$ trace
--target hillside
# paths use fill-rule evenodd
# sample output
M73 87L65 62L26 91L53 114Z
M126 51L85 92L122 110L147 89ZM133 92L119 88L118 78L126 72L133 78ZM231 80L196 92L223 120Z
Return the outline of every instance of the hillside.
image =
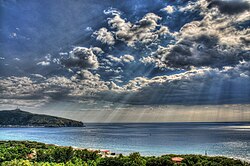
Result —
M250 166L249 163L235 159L218 156L187 155L177 155L171 154L160 156L142 156L138 153L132 153L128 156L123 156L122 154L104 155L101 151L97 150L95 151L86 149L58 146L45 144L43 143L27 141L0 141L0 166L67 166L179 166L245 166Z
M52 116L47 115L35 114L28 112L23 111L19 109L14 109L16 110L6 110L0 111L0 126L3 127L10 127L14 126L28 127L28 126L33 127L82 127L85 125L81 122L72 120L58 117Z

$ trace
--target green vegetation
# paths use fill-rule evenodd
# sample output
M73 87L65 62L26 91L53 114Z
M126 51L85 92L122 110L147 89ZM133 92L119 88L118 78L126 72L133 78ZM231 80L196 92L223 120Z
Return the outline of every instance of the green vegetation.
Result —
M184 166L250 166L249 163L245 163L240 161L224 157L212 157L197 155L166 155L159 157L144 157L137 153L133 153L128 156L119 155L115 157L103 157L97 153L100 151L89 151L85 149L74 149L71 147L62 147L35 142L25 141L0 141L0 166L179 166L177 165ZM180 157L184 159L179 164L172 161L172 157Z
M21 109L16 109L14 110L6 110L0 111L0 127L24 126L41 127L82 127L85 125L81 122L68 119L51 116L46 115L34 114L27 112L19 110Z

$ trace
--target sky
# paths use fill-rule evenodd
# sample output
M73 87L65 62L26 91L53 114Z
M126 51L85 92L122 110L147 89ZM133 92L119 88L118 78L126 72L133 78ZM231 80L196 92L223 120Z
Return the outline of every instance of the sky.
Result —
M52 0L0 0L0 109L10 109L18 107L36 113L43 113L91 122L161 122L184 121L250 121L250 0L128 0L124 1L112 0Z

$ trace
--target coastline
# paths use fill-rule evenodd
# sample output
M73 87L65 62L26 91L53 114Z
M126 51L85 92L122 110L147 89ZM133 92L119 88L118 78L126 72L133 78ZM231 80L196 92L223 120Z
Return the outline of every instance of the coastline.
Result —
M71 148L74 150L86 150L90 152L95 152L100 155L101 155L102 158L109 157L107 158L119 157L119 155L125 156L129 156L129 154L134 153L139 153L135 151L128 154L122 153L117 153L110 151L112 150L107 149L103 149L84 147L70 146L54 144L52 143L40 142L29 140L0 140L0 142L13 142L11 141L20 142L31 142L40 143L44 144L48 146L53 146L61 148ZM178 154L166 153L162 153L164 154L156 155L141 155L144 157L159 157L167 155L176 156L176 157L188 155L200 156L213 157L221 157L235 160L239 160L243 162L250 164L250 160L245 159L243 158L230 156L224 155L213 155L205 154L207 155L201 154L193 154L189 153L185 154Z
M9 165L26 163L28 166L40 164L41 165L48 163L45 165L52 166L59 164L63 166L74 165L85 165L91 163L97 166L114 166L131 165L131 163L136 163L136 166L155 166L156 163L161 164L174 166L180 164L184 164L184 165L192 163L191 165L210 163L228 166L234 165L243 166L250 166L250 163L245 161L239 160L234 158L230 158L222 156L210 156L187 154L165 154L161 156L141 156L139 152L134 152L128 155L118 154L112 153L111 151L107 150L88 149L79 147L65 146L61 146L54 144L49 144L33 141L0 141L0 148L2 159L1 157L0 164L1 166ZM11 148L16 150L10 154L8 151L12 152ZM7 155L9 157L3 157Z
M234 157L230 156L216 155L212 155L206 154L208 155L200 154L170 154L164 153L166 154L156 155L142 155L145 156L150 157L154 156L158 157L166 155L177 155L175 156L184 155L198 155L212 157L224 157L232 159L239 160L246 162L250 164L250 160L249 160L242 158ZM103 149L87 148L82 147L70 146L63 146L55 144L50 144L44 143L47 145L52 145L60 147L72 147L73 149L80 150L84 150L86 149L90 151L100 151L105 150ZM125 156L129 156L127 155L122 153L118 153L118 155L121 154ZM104 149L109 151L111 152L109 153L115 153L109 150L110 149ZM28 141L27 139L26 141Z
M230 156L216 155L212 155L206 154L208 155L200 154L170 154L164 153L166 154L156 155L142 155L148 157L154 157L152 156L158 157L166 155L174 155L178 156L183 155L195 155L200 156L217 157L224 157L236 160L238 160L249 163L250 165L250 160L249 160L242 158L234 157ZM82 147L70 146L63 146L55 144L50 144L44 143L47 145L51 145L59 147L64 147L68 148L71 147L76 150L86 150L95 152L96 151L100 152L104 150L106 151L107 150L111 153L115 153L113 152L108 149L103 149L87 148ZM125 156L129 156L128 155L121 153L116 154L115 152L116 156L108 156L111 157L115 157L121 154L121 155ZM28 141L27 139L26 141ZM133 151L132 153L134 153Z

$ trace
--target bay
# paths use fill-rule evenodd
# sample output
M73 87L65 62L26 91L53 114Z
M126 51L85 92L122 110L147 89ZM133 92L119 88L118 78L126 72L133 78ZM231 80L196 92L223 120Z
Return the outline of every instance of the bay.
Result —
M250 123L244 122L237 123L98 123L87 123L85 127L49 128L0 128L0 140L29 140L66 146L72 146L84 148L101 149L107 149L117 153L128 154L132 152L139 152L143 155L153 155L158 156L166 154L205 154L206 151L210 155L217 155L237 158L243 160L250 161Z

